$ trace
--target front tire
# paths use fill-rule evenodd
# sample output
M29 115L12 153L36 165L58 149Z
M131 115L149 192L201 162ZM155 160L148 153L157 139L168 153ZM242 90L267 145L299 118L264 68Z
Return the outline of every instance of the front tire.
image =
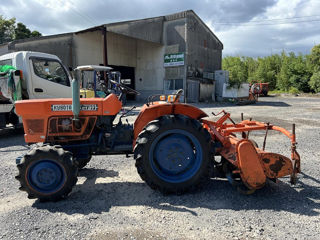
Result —
M212 164L211 160L214 154L214 149L210 135L207 130L203 128L199 121L190 118L183 115L165 115L149 123L138 136L134 150L134 156L136 160L136 166L140 176L151 188L160 190L163 193L174 193L178 194L194 189L210 178Z
M83 169L90 161L92 157L91 155L87 155L89 156L86 158L81 158L76 160L76 164L78 168L79 169Z
M21 184L20 190L28 192L28 198L32 199L37 198L41 201L56 201L66 197L71 192L72 188L77 182L77 174L78 168L73 163L72 158L72 154L57 146L44 146L33 149L25 155L17 165L19 173L16 178Z

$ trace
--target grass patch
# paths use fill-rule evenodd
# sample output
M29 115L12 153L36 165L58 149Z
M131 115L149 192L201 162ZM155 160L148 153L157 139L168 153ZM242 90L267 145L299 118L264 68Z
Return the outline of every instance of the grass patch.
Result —
M301 93L297 88L291 87L289 91L280 90L276 90L268 91L268 94L272 95L285 94L299 94Z

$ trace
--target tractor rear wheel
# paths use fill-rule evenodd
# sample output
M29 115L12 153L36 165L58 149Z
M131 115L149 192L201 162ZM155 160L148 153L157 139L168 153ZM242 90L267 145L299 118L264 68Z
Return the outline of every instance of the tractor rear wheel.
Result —
M73 163L71 153L58 146L43 146L34 149L25 155L17 165L19 173L16 178L21 184L20 190L27 192L30 199L37 198L41 201L56 201L66 197L71 192L72 188L77 182L77 174L78 168Z
M173 193L180 194L189 190L193 190L207 180L210 176L212 169L212 159L214 155L214 147L210 135L206 129L202 127L199 121L190 118L183 115L167 115L161 117L156 120L150 122L138 136L134 150L134 156L136 160L136 164L137 170L141 178L153 189L157 189L164 193Z

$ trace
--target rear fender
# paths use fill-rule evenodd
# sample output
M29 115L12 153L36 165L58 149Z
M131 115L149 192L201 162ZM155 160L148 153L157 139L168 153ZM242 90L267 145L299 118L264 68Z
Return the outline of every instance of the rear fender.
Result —
M139 134L143 129L149 122L158 118L161 116L167 115L180 114L185 115L193 119L197 119L197 120L208 116L206 113L199 109L193 106L187 104L179 103L174 103L158 102L160 103L155 103L151 105L144 105L141 110L140 113L135 121L134 126L134 145L136 139Z

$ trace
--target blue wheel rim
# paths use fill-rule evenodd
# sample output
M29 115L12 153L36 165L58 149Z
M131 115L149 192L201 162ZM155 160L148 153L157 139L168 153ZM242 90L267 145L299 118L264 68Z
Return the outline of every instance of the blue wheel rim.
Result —
M36 162L30 166L27 176L30 186L37 191L44 194L54 193L60 190L64 183L66 178L66 174L62 166L58 163L54 161L50 160L43 160Z
M180 129L174 129L165 132L156 137L151 145L149 153L149 159L151 167L154 173L161 179L167 182L174 183L179 183L184 182L192 178L198 171L201 166L202 162L203 154L201 145L199 141L195 136L188 132L184 130Z

